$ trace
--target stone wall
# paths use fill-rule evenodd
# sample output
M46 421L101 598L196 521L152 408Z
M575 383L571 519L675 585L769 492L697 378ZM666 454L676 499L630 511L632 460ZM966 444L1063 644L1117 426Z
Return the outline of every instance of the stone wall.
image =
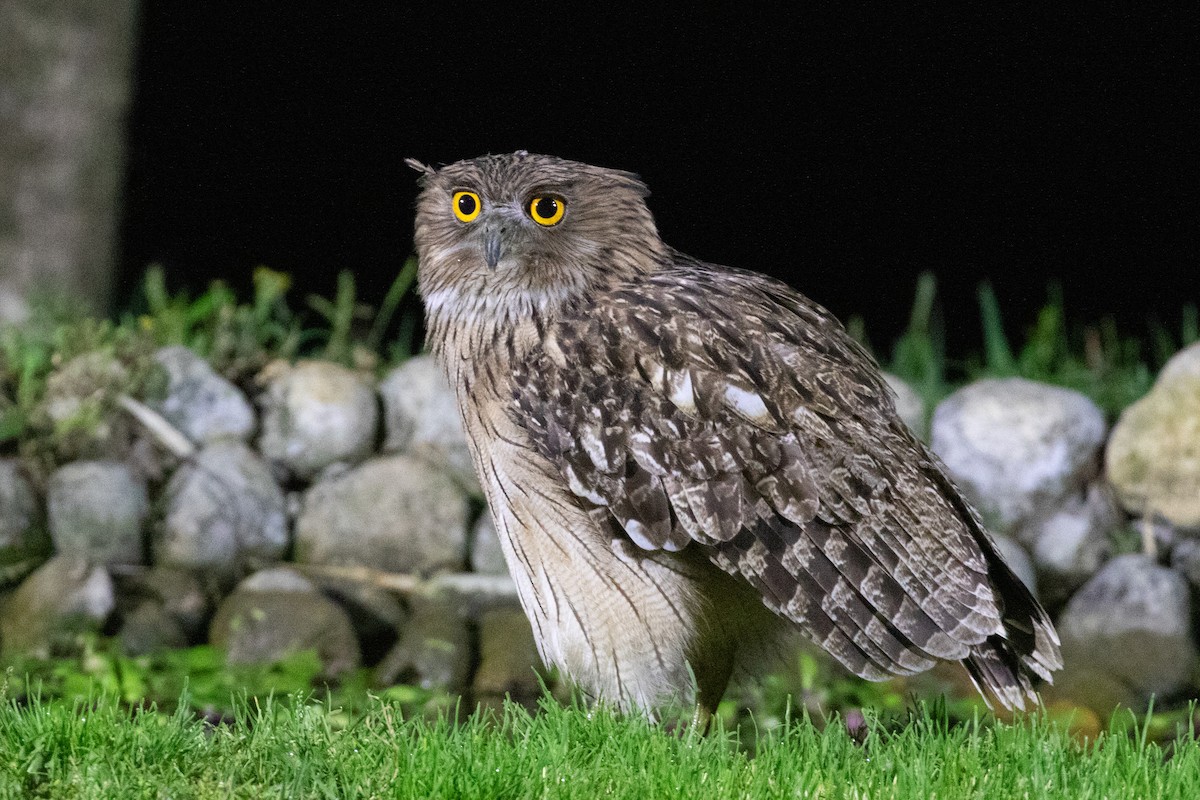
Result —
M452 395L429 357L415 357L380 379L328 362L275 363L261 373L251 399L184 347L169 347L155 355L165 379L154 397L122 398L119 416L95 423L73 447L79 455L36 482L17 458L0 461L0 653L48 654L83 629L111 631L130 654L211 641L233 662L270 661L300 650L315 649L329 678L368 663L381 683L403 682L466 694L469 702L497 703L506 693L529 703L540 694L537 654L472 471ZM1139 707L1153 694L1167 698L1195 697L1198 690L1194 597L1200 589L1200 345L1181 352L1164 370L1151 394L1124 412L1111 430L1099 409L1077 392L1020 379L978 381L949 396L933 413L929 440L954 480L982 512L1010 563L1056 617L1067 663L1047 697L1107 712L1116 702ZM913 428L923 429L926 415L911 390L891 378ZM49 397L50 413L78 413L87 393L62 391ZM104 373L103 365L66 363L57 372L62 375Z

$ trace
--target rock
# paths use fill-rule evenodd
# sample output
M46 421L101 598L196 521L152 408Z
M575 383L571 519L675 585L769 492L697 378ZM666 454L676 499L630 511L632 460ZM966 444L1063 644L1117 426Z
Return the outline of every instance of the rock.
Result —
M1168 383L1181 378L1190 378L1200 380L1200 342L1196 342L1174 354L1163 367L1156 380L1156 384Z
M120 459L127 452L133 439L133 426L127 415L116 408L116 398L130 389L131 377L127 368L112 354L94 350L72 358L54 370L47 378L43 397L31 413L32 421L50 430L49 439L61 461L94 458Z
M20 326L25 324L31 316L31 310L28 302L23 292L6 283L0 283L0 325Z
M177 345L161 348L153 359L166 370L167 380L165 395L161 400L147 401L148 405L160 413L165 419L196 444L202 444L222 438L234 438L248 440L254 431L255 419L253 407L243 393L229 381L220 375L202 358L185 346Z
M274 593L310 593L318 590L316 586L310 579L293 569L286 567L278 567L269 569L263 569L244 578L237 588L247 592Z
M470 567L474 573L505 576L510 575L490 511L485 508L479 517L472 531L470 554Z
M928 428L925 413L925 403L919 394L907 383L902 379L890 373L884 372L883 376L895 395L895 404L898 415L918 437L923 439L927 436Z
M19 460L11 458L0 458L0 548L23 547L39 520L37 495L22 470Z
M50 554L50 541L43 528L37 495L23 472L18 459L0 459L0 586L14 582L24 577Z
M266 458L283 466L301 478L310 479L329 466L339 462L357 463L369 455L375 444L378 413L376 397L372 387L361 374L332 362L302 361L292 366L277 361L264 370L265 390L260 401L263 407L262 426L259 448Z
M377 662L391 649L408 620L408 612L392 592L365 583L349 580L314 575L309 577L323 593L347 612L354 627L364 663L369 665Z
M1065 666L1063 673L1055 678L1058 696L1068 696L1094 708L1099 708L1091 694L1103 690L1105 702L1116 700L1137 709L1152 695L1171 695L1187 687L1196 663L1196 648L1192 637L1188 585L1182 575L1140 554L1127 554L1112 559L1072 597L1056 624L1062 641Z
M131 571L126 573L118 571L114 578L121 606L127 616L142 606L154 606L172 620L189 642L199 641L208 621L210 609L209 599L197 575L185 570L163 566L156 566L148 569ZM148 618L148 611L143 609L143 615Z
M1171 566L1188 580L1195 591L1200 592L1200 539L1191 538L1179 541L1171 552Z
M1043 575L1043 601L1051 605L1057 605L1066 600L1071 593L1096 573L1112 552L1111 534L1122 520L1110 493L1104 485L1094 482L1085 493L1072 494L1059 508L1032 520L1019 529L1017 538L1029 548L1037 571Z
M1190 375L1182 364L1190 364L1190 360L1177 363L1172 372L1174 376L1159 379L1149 394L1123 411L1109 439L1105 462L1107 474L1123 507L1132 514L1142 516L1160 515L1179 528L1200 534L1200 376Z
M144 561L143 526L149 507L146 484L124 463L117 461L78 461L61 466L49 478L47 490L48 526L57 552L100 564L138 564Z
M477 619L489 610L520 607L519 597L515 583L509 575L485 575L461 572L440 574L432 578L428 583L426 591L438 597L440 601L455 609L460 616L469 619Z
M1017 378L982 380L962 388L938 405L932 420L932 447L966 495L1000 532L1007 533L1036 514L1046 512L1084 484L1095 474L1098 454L1106 432L1103 414L1089 399L1077 392Z
M535 710L542 695L541 669L542 665L528 620L520 608L491 610L484 613L478 622L480 659L472 683L473 700L477 704L499 711L506 697L530 710Z
M993 538L999 552L1010 568L1032 593L1036 597L1038 593L1038 584L1033 562L1023 546L1011 538L1004 536L994 536Z
M243 442L223 439L203 447L192 460L179 468L168 483L165 492L165 517L156 534L153 548L157 563L188 569L207 569L224 581L255 567L276 562L289 544L284 494L272 476L269 467Z
M455 602L436 587L426 587L410 597L411 617L395 647L387 654L376 669L375 678L378 685L385 686L400 683L415 685L427 690L443 690L459 694L467 688L472 662L472 643L465 617Z
M5 655L27 654L46 659L62 645L69 645L79 632L100 630L115 607L114 587L108 572L102 567L68 556L55 556L29 575L7 599L0 614L0 640Z
M462 425L457 400L442 371L431 356L424 355L411 358L390 372L378 387L384 406L385 437L383 446L384 452L404 452L419 456L442 468L454 477L473 495L482 496Z
M296 522L295 555L297 562L332 565L357 565L395 572L422 573L461 568L465 560L466 527L470 508L463 492L450 477L411 456L399 455L373 458L336 479L319 482L305 494L302 511Z
M150 654L164 650L182 648L189 644L187 635L180 623L159 604L149 601L142 601L126 614L117 635L122 650L126 655L133 656Z
M210 627L210 642L225 651L228 664L262 664L275 663L301 652L312 650L317 653L325 677L334 678L358 667L360 662L359 648L350 619L337 604L327 598L306 578L285 567L258 572L246 579L221 603Z

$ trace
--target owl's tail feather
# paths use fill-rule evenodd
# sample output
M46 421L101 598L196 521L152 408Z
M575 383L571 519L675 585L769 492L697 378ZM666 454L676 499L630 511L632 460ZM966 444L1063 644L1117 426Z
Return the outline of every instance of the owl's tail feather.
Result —
M1022 711L1037 707L1039 700L1033 685L1034 675L1052 683L1051 673L1045 660L1047 654L1036 651L1027 655L1018 655L1009 642L999 635L994 635L972 649L971 654L963 663L974 684L990 708L996 708L993 700L1006 709Z
M1036 707L1039 701L1032 684L1036 677L1052 684L1052 672L1062 667L1059 637L1045 611L1029 590L1004 562L988 538L984 537L981 543L989 562L991 580L1004 606L1003 621L1004 633L993 635L971 649L971 654L962 662L990 708L994 699L1009 710L1024 710L1029 706Z

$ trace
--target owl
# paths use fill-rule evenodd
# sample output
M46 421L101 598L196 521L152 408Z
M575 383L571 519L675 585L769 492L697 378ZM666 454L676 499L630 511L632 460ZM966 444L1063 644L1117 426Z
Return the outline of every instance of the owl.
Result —
M421 174L415 226L419 288L427 313L428 342L455 392L473 458L512 577L542 656L593 697L652 715L671 703L694 703L699 721L709 718L735 672L751 670L791 631L801 631L855 674L872 681L918 673L943 660L961 662L985 698L1015 709L1037 699L1032 684L1061 666L1058 637L1046 613L1005 563L988 532L932 454L898 418L891 393L874 362L827 311L788 286L760 274L709 264L675 251L660 239L641 179L631 173L521 151L432 167L408 160Z

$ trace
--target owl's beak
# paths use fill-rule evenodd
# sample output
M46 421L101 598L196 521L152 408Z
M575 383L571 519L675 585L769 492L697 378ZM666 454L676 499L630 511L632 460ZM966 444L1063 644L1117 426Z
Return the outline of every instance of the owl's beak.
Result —
M497 228L490 228L484 232L484 243L483 248L485 261L490 269L495 269L502 256L502 242L501 231Z

